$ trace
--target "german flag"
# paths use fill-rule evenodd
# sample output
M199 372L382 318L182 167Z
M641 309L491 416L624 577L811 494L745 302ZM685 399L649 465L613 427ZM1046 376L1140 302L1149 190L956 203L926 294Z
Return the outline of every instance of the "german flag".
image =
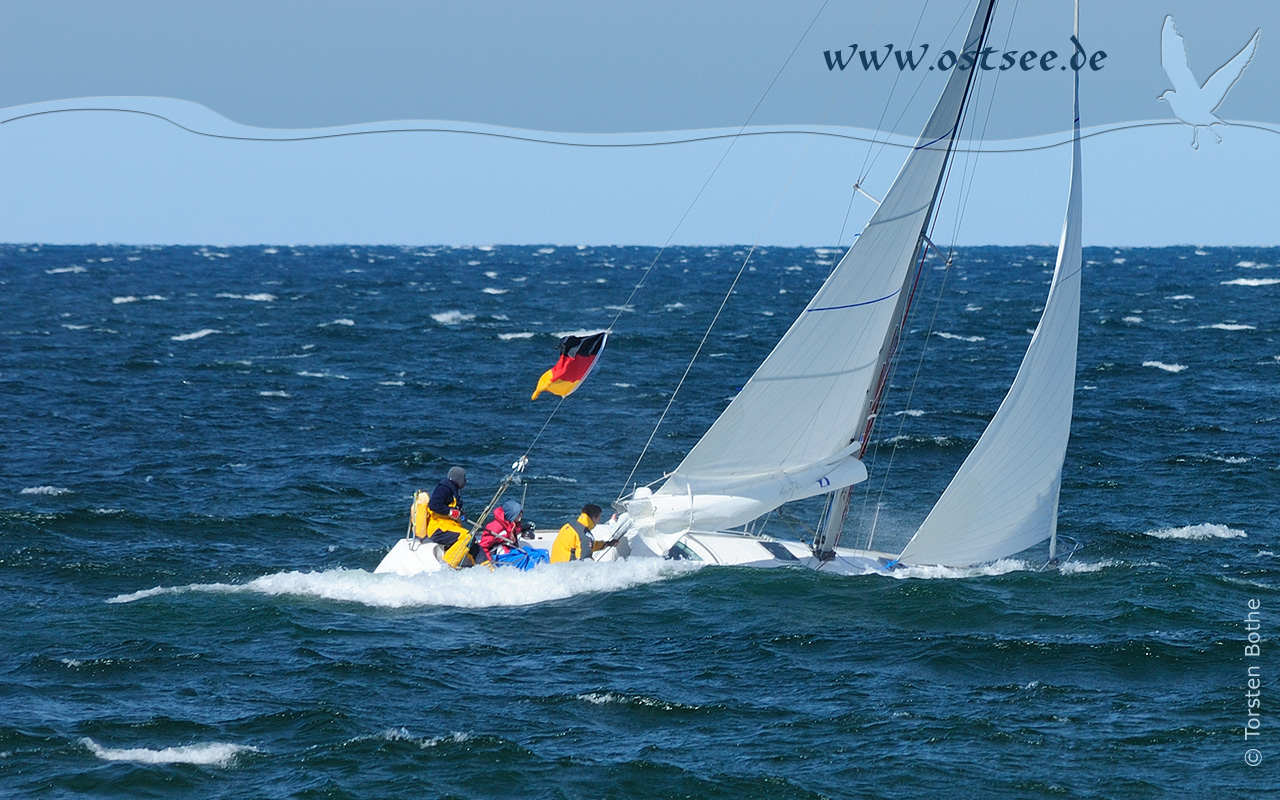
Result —
M568 336L560 341L560 356L555 366L542 375L530 399L535 399L545 390L564 398L574 392L593 368L598 356L604 348L608 333L605 331L584 337Z

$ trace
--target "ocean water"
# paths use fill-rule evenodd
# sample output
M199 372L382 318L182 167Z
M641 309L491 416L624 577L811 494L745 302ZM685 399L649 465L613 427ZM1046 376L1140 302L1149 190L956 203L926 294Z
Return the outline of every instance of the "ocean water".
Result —
M584 501L608 505L619 493L746 252L742 247L667 249L630 304L622 308L655 248L172 247L0 247L0 797L450 798L1263 797L1280 786L1279 647L1273 640L1280 600L1280 249L1087 249L1075 417L1061 495L1060 532L1081 545L1060 570L1041 571L1043 547L985 568L845 578L801 571L700 568L681 562L575 564L518 574L471 571L405 579L371 572L405 527L412 490L431 487L453 463L469 468L468 505L481 507L514 459L529 449L528 480L517 491L540 527L561 525ZM874 442L871 472L846 543L902 544L977 438L1014 374L1048 287L1052 248L963 248L949 273L930 268ZM632 480L647 483L673 468L772 346L839 257L835 250L769 248L756 254ZM592 377L562 405L528 396L565 333L607 327L617 315L616 332ZM767 532L803 539L816 509L800 504ZM1259 676L1257 730L1249 731L1249 667ZM1247 656L1249 603L1257 605L1259 656Z

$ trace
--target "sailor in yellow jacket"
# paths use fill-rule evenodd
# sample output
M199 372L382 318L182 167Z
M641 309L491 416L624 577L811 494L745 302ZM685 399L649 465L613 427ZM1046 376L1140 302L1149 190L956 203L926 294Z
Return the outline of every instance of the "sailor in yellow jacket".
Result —
M555 563L577 560L591 560L593 553L615 544L617 542L596 542L591 533L598 523L602 515L602 508L593 504L588 504L583 507L577 520L566 524L560 530L551 549L550 562Z

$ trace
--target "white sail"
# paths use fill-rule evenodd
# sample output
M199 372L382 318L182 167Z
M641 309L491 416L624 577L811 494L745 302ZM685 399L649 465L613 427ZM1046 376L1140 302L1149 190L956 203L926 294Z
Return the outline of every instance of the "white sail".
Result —
M708 507L694 499L683 503L683 526L712 530L743 524L790 500L829 492L865 479L865 471L852 465L860 449L857 445L881 370L906 304L921 245L963 109L972 71L954 70L917 144L865 229L802 313L738 395L655 494L655 499L695 498L706 494L726 499ZM964 52L979 50L993 0L980 0L964 43ZM754 481L753 476L801 474L811 478L809 485L781 487L773 480Z
M1012 555L1051 537L1055 533L1061 475L1071 423L1076 367L1081 271L1081 156L1077 75L1076 81L1075 124L1069 202L1048 298L1041 318L1010 391L969 456L899 558L905 563L970 566Z

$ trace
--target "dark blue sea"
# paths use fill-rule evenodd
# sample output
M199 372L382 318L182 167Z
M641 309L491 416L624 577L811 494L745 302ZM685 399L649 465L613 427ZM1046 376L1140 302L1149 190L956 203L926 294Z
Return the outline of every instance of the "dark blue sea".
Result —
M660 252L650 247L1 247L0 275L0 796L7 798L1263 798L1280 787L1280 301L1280 249L1087 249L1075 415L1061 495L1060 533L1081 546L1059 570L1043 570L1045 547L981 568L848 578L802 571L701 568L682 562L579 563L515 574L475 570L406 579L371 572L405 528L412 491L432 487L452 464L468 468L467 505L481 508L515 459L529 450L527 481L514 489L539 527L560 526L586 501L606 506L618 496L746 254L744 247L666 249L629 303L630 291ZM876 548L900 547L966 455L1008 388L1045 298L1053 248L962 248L949 272L929 267L913 313L845 544L861 544L874 517ZM772 346L839 258L835 250L770 248L755 253L631 482L649 483L675 467ZM528 397L564 334L605 328L618 319L596 371L565 403ZM770 522L771 535L804 539L817 510L802 504Z

